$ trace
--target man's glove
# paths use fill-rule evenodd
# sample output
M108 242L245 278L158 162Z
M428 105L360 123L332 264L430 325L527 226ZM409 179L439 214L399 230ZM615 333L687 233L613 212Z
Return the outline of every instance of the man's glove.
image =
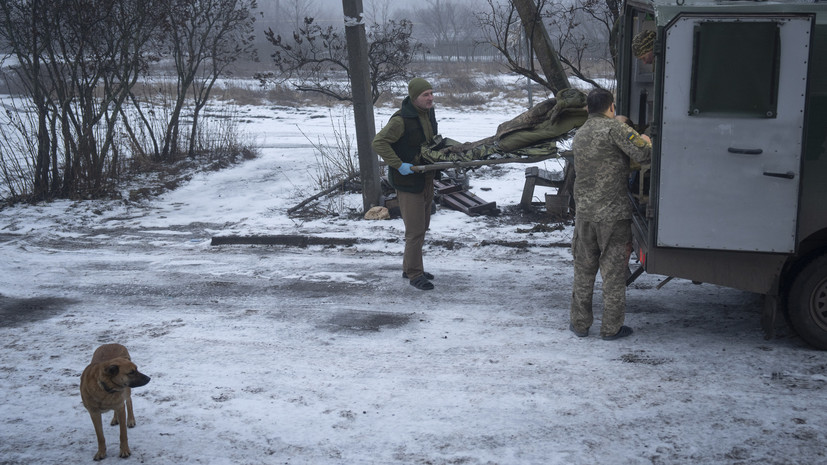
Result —
M411 169L413 165L412 164L403 162L398 170L402 175L408 175L413 173L412 169Z

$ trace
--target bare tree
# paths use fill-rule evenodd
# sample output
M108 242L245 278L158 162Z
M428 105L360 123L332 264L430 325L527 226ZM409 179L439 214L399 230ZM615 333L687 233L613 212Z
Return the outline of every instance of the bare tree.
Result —
M601 37L605 38L604 42L608 49L610 61L613 71L616 66L617 57L615 27L621 12L622 4L622 0L579 0L576 4L579 9L585 14L589 23L593 25L595 29L595 33L592 37ZM604 55L605 49L598 51L598 55Z
M192 99L192 121L189 128L189 136L185 151L189 156L193 155L196 144L200 112L206 104L217 79L226 73L230 65L243 55L252 53L255 0L165 0L170 13L165 29L169 35L168 46L175 65L177 76L176 99L168 121L161 151L157 155L158 161L172 161L179 146L179 133L181 122L181 114L187 103L188 99Z
M50 194L50 171L57 166L51 163L51 140L48 129L49 113L49 91L44 80L40 79L41 72L43 65L41 57L51 40L48 35L52 29L44 25L45 12L51 5L38 0L30 2L22 1L0 1L0 8L3 14L0 32L4 50L10 50L17 60L18 65L12 68L29 95L37 116L36 132L37 140L34 164L33 194L38 198L45 198ZM25 125L18 126L22 131ZM11 176L7 172L6 177Z
M522 46L527 36L535 39L529 41L531 45L529 49L537 50L533 47L541 42L549 46L546 31L536 31L537 22L540 17L533 5L529 5L525 14L531 18L527 27L513 2L505 4L494 0L488 0L489 11L477 14L478 22L488 33L488 38L493 47L499 51L506 60L506 65L511 71L524 76L555 92L568 86L567 81L555 83L551 78L562 75L565 79L565 72L559 64L557 57L546 62L557 62L557 68L552 71L548 67L540 70L536 69L534 60L527 57ZM544 51L549 50L546 45Z
M540 0L536 5L534 0L512 0L524 26L531 48L535 53L547 79L551 90L556 93L560 90L570 87L565 71L561 64L557 53L553 48L546 28L542 21L541 12L546 1Z
M604 62L614 71L615 58L613 27L619 13L618 0L577 0L571 3L549 3L542 13L553 32L555 45L559 53L560 60L573 75L596 87L600 86L591 76L597 62Z
M475 20L475 13L470 0L424 0L419 3L407 8L399 8L394 11L393 17L411 19L415 25L413 33L414 38L425 45L427 53L445 60L462 59L471 59L481 36Z
M246 52L251 37L253 0L3 0L0 4L0 46L15 58L11 70L29 104L19 110L34 109L32 121L5 117L17 134L4 133L0 140L0 172L8 185L14 185L14 194L35 199L96 197L112 194L127 160L136 153L146 153L133 129L152 134L156 159L162 147L167 156L179 149L177 140L182 108L190 112L187 152L192 153L199 138L199 117L219 76L225 75L233 62ZM167 109L140 102L132 92L139 78L147 76L149 65L160 58L158 52L162 39L176 64L179 77L174 117L158 131L167 133L155 138L147 114L154 112L164 113ZM133 100L141 124L136 125L129 119L134 113L125 109L127 99ZM32 176L32 183L19 182L26 176ZM31 186L29 193L21 192L20 186ZM26 152L20 155L8 154L16 150ZM20 163L21 157L33 162ZM20 141L37 141L31 145Z
M382 24L387 22L392 19L390 10L391 4L391 0L372 0L365 8L365 15L369 20L370 23L377 24Z
M421 6L415 10L417 22L421 25L422 28L432 36L434 42L442 42L447 43L453 40L456 34L458 19L458 4L449 0L425 0Z
M607 47L610 42L612 27L619 13L618 0L576 0L572 3L555 1L540 0L535 5L533 0L512 0L506 4L493 0L488 0L489 7L488 11L477 15L478 23L487 31L488 41L505 57L508 68L555 92L568 85L566 77L569 73L595 86L600 86L590 75L589 66L590 58L597 56L607 58L611 56ZM534 60L529 60L519 46L523 39L526 30L531 40L531 45L542 66L542 73L534 67ZM542 29L552 31L544 38L537 33L537 29L525 29L527 24L535 26L540 19L549 26ZM518 5L523 11L518 12Z
M527 60L523 46L524 42L524 30L518 14L513 4L487 0L490 10L477 13L476 17L481 26L486 32L488 42L505 58L507 67L512 71L528 78L548 88L549 85L545 77L534 68L533 60Z
M317 24L313 18L305 18L304 25L292 34L292 40L276 34L272 29L265 34L275 50L271 56L278 71L255 74L262 83L291 80L296 89L300 91L320 93L338 100L352 101L349 82L350 71L345 40L341 29L332 26L324 27ZM396 21L391 20L386 23L372 25L367 36L372 100L376 101L389 84L407 76L407 68L422 45L411 41L412 23L406 20Z
M155 0L122 0L117 2L97 0L2 1L3 23L2 36L19 62L14 70L23 83L38 113L37 133L38 149L36 154L34 192L36 198L95 195L108 187L105 180L117 176L118 154L114 147L115 127L123 103L147 62L146 46L158 24L158 9Z
M290 31L294 31L302 27L305 18L319 16L319 8L315 0L277 0L277 6L281 20L279 25L281 30Z

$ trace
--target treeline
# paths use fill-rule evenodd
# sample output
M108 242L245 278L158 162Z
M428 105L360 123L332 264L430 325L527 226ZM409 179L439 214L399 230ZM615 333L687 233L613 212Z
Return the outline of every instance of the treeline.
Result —
M120 176L126 159L165 163L196 154L210 138L203 134L202 112L217 81L233 62L251 52L256 0L3 0L0 4L0 47L7 52L3 78L24 98L5 112L4 133L0 141L0 165L8 199L94 198L108 193ZM167 78L155 79L148 71L159 62L175 72Z
M5 98L6 111L0 115L0 200L102 197L114 190L128 163L171 163L202 153L237 149L231 127L205 128L204 113L218 79L233 69L244 69L274 91L284 87L342 101L350 100L347 54L339 8L323 8L314 0L1 0L0 5L0 49L3 53L2 78L18 99ZM376 0L366 3L365 20L367 27L371 90L374 101L408 78L415 62L475 63L480 56L493 57L508 71L549 87L540 74L515 6L516 0L459 1L424 0L407 9L397 9L398 1ZM564 3L538 0L534 7L549 30L566 73L591 83L590 75L611 76L610 30L618 15L618 0L573 0ZM257 48L265 59L257 62Z

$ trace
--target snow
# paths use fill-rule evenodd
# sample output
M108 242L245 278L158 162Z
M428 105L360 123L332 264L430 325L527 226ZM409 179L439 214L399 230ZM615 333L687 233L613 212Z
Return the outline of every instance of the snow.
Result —
M628 291L627 323L636 330L630 338L608 342L596 337L601 309L599 287L596 293L596 323L589 338L579 339L567 330L572 268L570 252L571 224L552 232L525 232L535 225L438 209L425 248L426 269L436 275L434 291L418 291L401 278L402 221L359 221L348 215L312 220L287 217L286 210L312 194L313 141L328 139L347 108L247 107L242 127L261 146L260 157L223 171L199 174L181 188L144 203L63 201L0 210L0 386L0 464L91 462L96 449L94 430L79 397L79 377L98 344L116 342L126 345L140 370L153 378L148 385L132 390L138 426L128 431L132 456L125 463L226 464L826 464L827 425L827 359L789 333L767 342L760 331L761 298L750 293L676 279L657 290L664 277L644 274ZM438 109L441 134L460 140L475 140L492 134L498 124L524 111L517 103L500 101L485 109ZM526 165L516 164L475 170L470 181L474 193L505 208L519 203ZM354 246L210 245L214 236L280 234L359 239ZM119 462L117 430L104 415L108 462ZM360 195L321 200L344 208L361 209ZM376 127L383 125L395 108L376 108ZM545 169L560 169L553 159L542 164ZM508 246L526 240L529 247Z

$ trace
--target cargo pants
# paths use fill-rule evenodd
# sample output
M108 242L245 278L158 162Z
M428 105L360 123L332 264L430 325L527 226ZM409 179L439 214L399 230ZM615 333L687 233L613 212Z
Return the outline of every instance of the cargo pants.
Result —
M405 227L405 244L402 267L408 278L412 280L424 273L424 268L422 251L426 232L429 228L434 192L434 172L425 173L425 185L423 191L419 193L413 193L397 191L397 198L399 202L400 211Z
M631 219L606 222L592 222L576 219L572 244L572 252L574 259L574 279L570 315L571 324L577 331L585 331L593 324L593 293L598 269L602 278L603 313L600 336L611 336L619 331L625 320L626 292L626 281L629 269L628 262L631 249Z

